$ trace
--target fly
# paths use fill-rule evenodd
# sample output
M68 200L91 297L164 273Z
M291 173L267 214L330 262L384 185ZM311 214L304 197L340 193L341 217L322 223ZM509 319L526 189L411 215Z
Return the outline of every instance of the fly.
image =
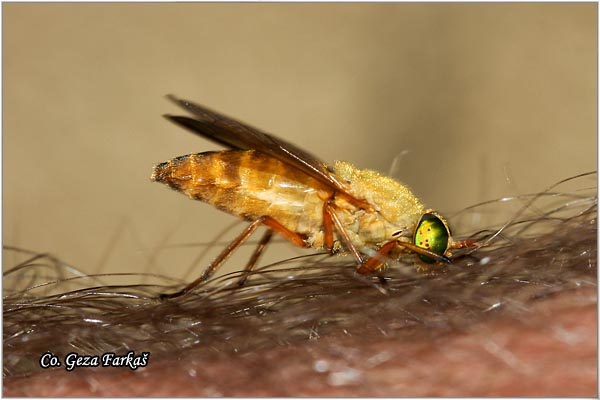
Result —
M325 249L332 253L344 249L351 253L356 262L358 273L365 274L378 271L396 250L404 249L415 253L424 264L450 263L451 249L473 246L473 241L453 241L446 219L436 212L426 208L407 186L371 170L360 170L348 162L338 161L330 166L303 150L288 142L192 102L169 96L171 100L194 116L165 115L166 118L198 135L231 149L222 151L212 151L181 156L154 166L151 180L163 183L195 200L204 201L226 212L252 222L211 263L198 278L178 292L161 296L165 298L177 297L189 292L210 277L240 245L244 243L260 225L268 227L249 260L239 283L243 284L273 235L277 233L296 246L308 248Z

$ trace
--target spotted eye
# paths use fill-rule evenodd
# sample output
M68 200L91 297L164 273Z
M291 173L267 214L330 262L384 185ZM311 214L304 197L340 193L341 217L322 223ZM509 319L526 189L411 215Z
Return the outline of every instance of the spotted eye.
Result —
M439 216L434 213L426 213L421 218L418 223L414 234L413 243L418 247L429 250L440 255L444 255L448 248L450 234L447 225ZM419 254L418 257L423 261L427 263L433 263L436 261L424 255Z

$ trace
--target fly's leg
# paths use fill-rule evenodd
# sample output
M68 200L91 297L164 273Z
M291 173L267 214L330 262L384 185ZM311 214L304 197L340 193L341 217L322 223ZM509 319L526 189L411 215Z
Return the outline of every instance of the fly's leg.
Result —
M361 256L335 212L335 207L333 204L333 199L325 201L324 210L324 230L327 234L327 220L330 220L347 248L354 257L357 262L357 271L362 274L367 274L378 270L386 261L391 253L396 247L401 246L405 247L414 252L431 258L441 262L449 263L451 261L444 256L423 248L418 247L412 243L408 243L396 240L391 241L385 244L372 256L365 260ZM327 235L325 235L325 243L327 246L328 240ZM331 239L331 243L333 240L331 232Z
M357 263L357 270L361 273L365 274L376 270L377 268L370 270L365 270L365 272L361 272L364 268L365 264L369 262L373 262L378 259L385 260L385 256L389 254L395 245L388 249L380 249L380 252L384 251L380 256L376 255L365 261L356 248L335 212L335 207L333 203L333 198L325 202L323 211L324 231L324 241L326 248L331 242L330 249L333 250L333 234L332 225L335 227L346 247L353 255ZM386 285L387 283L382 275L378 275L381 284ZM380 266L384 261L383 261L378 265Z
M384 264L389 257L390 253L397 247L401 246L407 248L413 252L433 259L445 263L450 263L450 259L443 255L438 254L434 252L417 246L411 243L401 242L403 241L395 240L385 243L373 256L366 260L363 264L359 266L357 271L362 274L367 274L377 270Z
M243 286L247 279L250 273L254 268L258 260L264 251L267 245L271 239L273 234L273 230L268 229L264 234L247 264L241 277L237 284L239 286Z
M376 254L372 256L363 263L357 267L357 271L361 274L367 274L379 269L386 261L389 257L390 253L399 245L394 240L385 244L378 250Z
M323 207L323 238L324 246L332 255L334 252L334 243L333 226L331 198L330 200L325 201Z
M380 248L376 254L368 259L358 268L358 273L365 274L378 270L386 261L389 257L390 253L398 246L404 247L415 253L420 254L440 262L449 263L452 261L447 257L417 246L413 244L396 240L397 241L390 241ZM467 240L456 241L451 244L449 248L456 249L475 247L479 247L479 242L467 239Z
M204 271L201 276L186 286L181 290L177 292L169 294L161 294L160 299L175 298L184 295L209 278L222 264L226 260L256 229L262 221L259 219L250 224L245 230L224 249L211 263Z
M364 261L363 261L362 257L352 241L348 235L348 234L335 212L334 207L331 199L325 203L324 208L324 215L327 214L328 216L325 220L329 218L335 228L340 236L344 244L353 256L359 265L362 265ZM327 238L325 238L325 242L327 243ZM333 234L331 231L331 237ZM333 242L333 239L330 240Z
M179 291L171 294L161 294L159 298L164 299L179 297L189 292L212 276L215 272L239 246L243 244L257 228L262 223L272 230L280 234L289 241L299 247L309 247L303 237L299 234L290 230L274 219L267 216L263 216L254 221L217 256L213 261L205 270L202 275ZM268 241L267 239L263 246L258 247L246 268L252 268L258 259ZM261 243L265 240L264 236Z
M480 242L471 239L467 239L465 240L455 241L451 244L450 248L454 249L471 248L475 248L480 246Z
M380 269L383 264L388 260L390 255L395 248L400 247L405 247L413 252L430 258L439 262L450 263L451 261L448 257L403 241L395 240L386 243L372 256L364 260L352 241L344 227L335 212L334 196L325 201L323 209L324 246L333 253L333 227L337 231L345 246L354 257L357 262L357 272L364 274L372 273ZM477 247L478 243L472 240L463 240L451 243L450 248L457 249L471 247ZM379 276L381 282L385 283L382 276Z

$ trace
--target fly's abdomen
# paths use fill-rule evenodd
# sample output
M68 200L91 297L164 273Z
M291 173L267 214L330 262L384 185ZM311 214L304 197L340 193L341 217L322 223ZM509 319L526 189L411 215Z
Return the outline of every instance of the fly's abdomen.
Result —
M214 205L226 202L227 192L240 186L239 167L239 157L230 156L239 156L238 152L205 152L207 153L192 154L181 156L154 166L151 180L165 184L175 190L183 193L194 199L205 201Z
M264 216L269 216L275 219L291 230L301 233L308 233L312 230L320 229L322 222L322 202L317 192L328 190L324 185L302 172L276 159L254 150L241 151L232 149L231 151L209 152L186 155L155 165L151 179L165 184L173 189L184 193L193 199L204 201L228 213L251 220Z

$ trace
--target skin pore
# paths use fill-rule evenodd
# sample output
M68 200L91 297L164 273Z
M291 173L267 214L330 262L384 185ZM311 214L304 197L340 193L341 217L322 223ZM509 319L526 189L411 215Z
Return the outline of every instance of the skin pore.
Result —
M385 284L376 277L356 275L351 258L315 256L280 265L280 270L268 267L258 269L241 289L234 286L240 274L220 277L189 295L161 302L157 295L167 290L165 279L149 285L100 284L87 280L77 288L69 287L66 267L53 257L28 255L24 263L5 274L4 305L4 396L454 396L597 396L597 334L596 197L561 197L556 207L536 211L537 218L519 218L495 237L491 245L456 260L449 266L424 273L415 272L415 255L406 255L384 272ZM128 367L77 367L69 373L64 366L42 369L39 358L50 350L62 363L69 352L85 355L150 353L147 366L133 370ZM48 265L64 274L57 284L24 291L39 274L48 282ZM497 229L473 234L480 238L491 237ZM118 284L125 277L113 277Z

